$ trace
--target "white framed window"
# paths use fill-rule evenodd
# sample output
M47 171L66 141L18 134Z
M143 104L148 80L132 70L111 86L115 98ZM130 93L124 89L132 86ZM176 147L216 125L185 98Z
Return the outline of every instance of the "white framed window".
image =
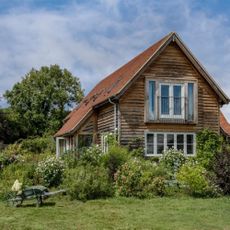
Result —
M166 132L145 132L145 155L148 156L158 156L162 155L163 151L172 148L183 151L185 155L190 156L194 155L195 154L196 144L196 137L195 133Z
M159 86L159 93L160 91L159 98L159 110L160 118L176 118L180 119L181 118L185 119L185 89L184 84L166 83L160 83Z
M80 149L86 147L90 147L93 143L93 134L89 134L91 133L87 134L78 134L77 139L77 148Z
M158 79L158 80L150 78L151 77L146 77L146 85L145 89L146 91L145 114L145 121L149 122L154 121L164 121L164 122L168 121L172 122L176 120L177 123L181 121L182 122L197 122L197 81L183 81L179 82L174 80L168 81Z

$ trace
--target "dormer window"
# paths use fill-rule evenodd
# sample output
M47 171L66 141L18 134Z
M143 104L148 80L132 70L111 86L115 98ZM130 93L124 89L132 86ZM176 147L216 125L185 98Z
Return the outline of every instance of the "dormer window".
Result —
M196 82L181 82L171 81L173 82L158 81L147 79L146 84L147 94L146 113L146 122L150 121L157 122L162 121L167 122L167 121L171 122L175 121L180 122L195 122L195 91L194 93L195 87Z

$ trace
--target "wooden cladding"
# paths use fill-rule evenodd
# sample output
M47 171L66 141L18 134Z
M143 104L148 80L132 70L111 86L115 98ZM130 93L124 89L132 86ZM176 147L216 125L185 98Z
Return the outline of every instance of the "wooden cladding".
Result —
M204 128L209 128L219 133L219 107L217 95L203 77L198 72L175 43L171 43L162 53L145 71L131 86L120 100L121 126L121 135L120 139L122 144L127 144L134 138L138 137L143 138L145 130L155 131L180 132L196 132ZM183 123L179 124L169 124L162 121L155 123L146 123L144 118L145 116L145 103L146 99L145 90L145 84L146 78L160 81L169 82L173 80L179 82L197 82L197 99L196 103L197 111L197 122L192 124Z

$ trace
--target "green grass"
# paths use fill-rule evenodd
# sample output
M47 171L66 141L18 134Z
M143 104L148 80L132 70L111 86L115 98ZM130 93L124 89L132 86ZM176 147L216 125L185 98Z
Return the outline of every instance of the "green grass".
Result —
M75 201L71 202L65 198L57 198L46 201L46 205L42 207L38 208L28 203L19 208L8 207L2 202L0 202L0 229L63 229L175 229L179 230L194 229L216 229L214 230L223 229L225 230L230 229L230 198L206 199L195 199L186 197L180 198L157 198L149 200L142 200L131 198L123 198L89 201L85 203Z

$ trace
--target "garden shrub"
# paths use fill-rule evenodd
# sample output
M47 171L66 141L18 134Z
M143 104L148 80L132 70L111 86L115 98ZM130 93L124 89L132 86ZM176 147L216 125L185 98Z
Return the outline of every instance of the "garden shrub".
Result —
M210 169L210 165L213 160L214 156L217 152L221 151L221 147L223 143L223 141L221 137L216 133L208 129L205 129L200 132L197 135L196 142L197 140L196 146L197 144L197 150L196 155L197 153L197 159L201 165L205 167L206 169Z
M191 161L189 161L181 167L181 168L177 175L177 180L180 182L184 189L184 191L190 195L197 197L212 197L217 196L219 192L218 188L213 185L207 178L208 174L207 170L202 166Z
M167 172L161 167L156 164L149 161L136 158L132 158L124 164L120 168L115 175L115 180L116 188L118 195L129 197L133 196L141 198L150 197L157 195L164 195L165 191L165 181L167 177Z
M130 157L127 148L116 145L114 145L109 148L108 152L103 155L102 158L102 163L104 166L104 167L108 169L108 172L111 179L114 180L114 175L120 166L124 164L128 159Z
M230 150L228 149L224 149L221 153L217 153L214 157L214 159L212 163L212 170L214 174L214 178L213 178L216 184L217 185L221 188L224 194L230 194Z
M55 152L55 142L53 138L54 137L48 136L46 137L33 137L21 140L20 145L21 143L21 148L29 152L36 153L36 154L46 152Z
M80 156L78 151L74 150L68 150L70 151L66 151L63 155L62 153L61 159L64 161L67 168L73 168L77 167L78 163L79 165L79 160Z
M176 171L177 173L178 171L183 164L185 163L186 159L183 152L174 149L170 149L163 152L163 156L160 159L160 164L162 164L162 166L167 168L172 174L173 175L175 175Z
M98 166L87 165L85 166L81 166L67 170L65 174L65 178L63 183L63 187L67 189L67 193L70 195L71 199L75 199L85 201L87 200L101 198L110 197L114 194L112 183L110 182L108 174L106 169L102 167Z
M86 165L91 164L89 165L98 166L102 163L101 162L102 151L100 147L101 146L96 145L90 147L82 149L79 160L79 164Z
M13 163L4 168L0 174L0 199L4 199L7 193L8 194L11 190L11 188L15 180L18 179L24 185L32 185L34 182L34 164L22 163L23 162L19 163Z
M133 157L140 157L140 158L144 157L144 150L143 145L144 141L143 138L137 137L135 138L133 138L129 141L128 146L128 150Z
M60 185L62 181L65 168L64 162L62 160L55 157L49 157L44 160L38 163L38 165L36 169L36 176L38 181L42 184L48 187L56 187Z

